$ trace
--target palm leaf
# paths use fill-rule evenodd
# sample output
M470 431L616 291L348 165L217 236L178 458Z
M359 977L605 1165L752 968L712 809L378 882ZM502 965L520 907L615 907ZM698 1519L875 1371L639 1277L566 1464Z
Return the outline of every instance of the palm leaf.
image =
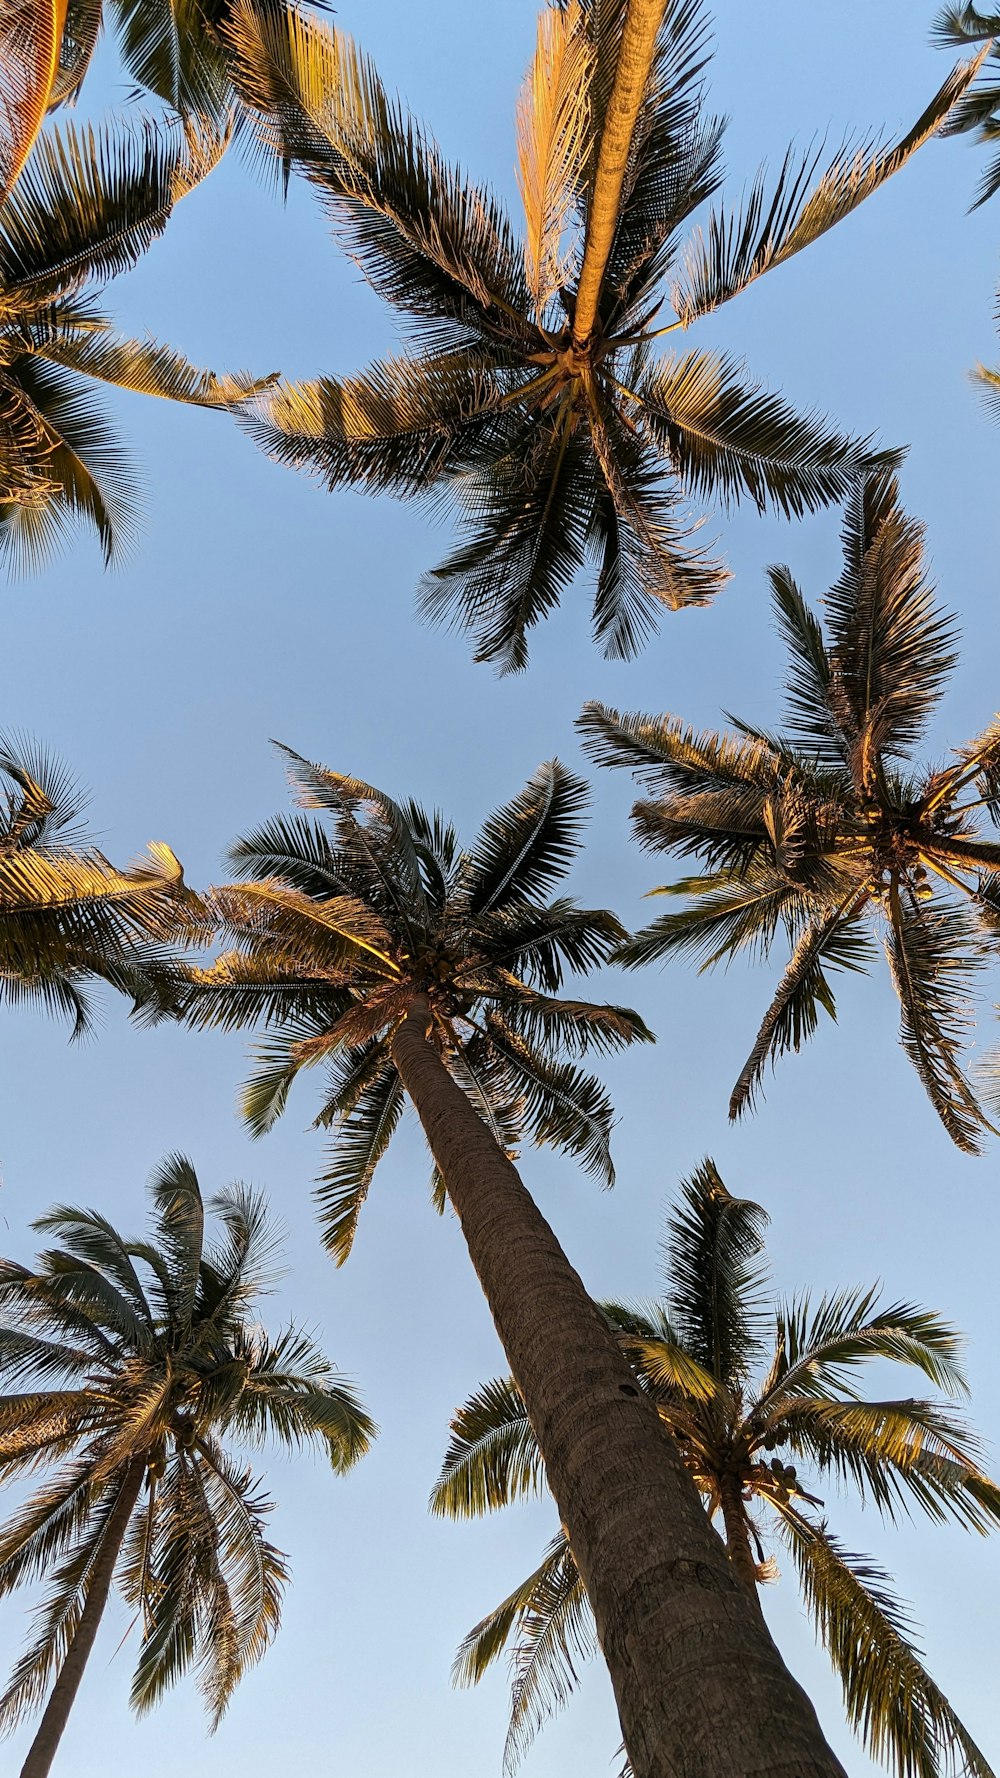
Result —
M21 173L40 131L58 73L60 44L66 16L65 0L19 0L5 8L0 25L0 64L3 70L3 89L0 98L0 203L6 198Z
M451 1437L440 1474L431 1495L430 1510L436 1515L454 1518L478 1517L528 1495L541 1495L545 1488L545 1474L541 1454L520 1393L510 1377L484 1383L455 1415L451 1423Z
M882 471L862 478L847 504L843 532L845 570L826 600L834 670L830 706L850 750L859 786L869 790L876 784L882 758L904 757L922 733L955 663L953 622L941 615L923 575L923 528L900 510L894 476Z
M815 413L797 414L785 400L750 381L736 360L717 354L692 349L682 357L659 362L639 381L635 392L641 416L687 488L703 495L714 495L731 507L747 494L762 511L770 503L786 517L797 517L846 498L858 474L872 461L873 439L857 440L834 430Z
M472 333L502 340L523 337L527 292L524 274L508 220L494 198L470 186L459 171L447 166L435 144L398 103L388 98L372 65L346 35L295 9L262 11L246 0L232 7L226 34L234 53L234 80L245 103L258 115L263 141L285 161L296 161L318 189L345 244L376 290L418 324L434 344L464 345Z
M476 660L495 662L501 674L522 671L527 665L527 632L554 608L582 566L593 505L593 475L589 456L570 409L558 408L555 419L540 424L536 413L517 414L517 429L503 453L472 472L460 482L460 494L468 516L463 540L444 562L424 576L417 595L420 611L434 622L450 621L476 638Z
M593 53L584 28L584 12L578 0L571 0L562 8L547 7L539 16L534 60L520 97L517 113L518 185L525 211L525 265L528 287L538 314L568 279L570 264L563 245L563 235L575 201L585 157L591 142L588 88Z
M814 1524L790 1506L777 1504L784 1536L796 1565L807 1605L842 1686L847 1716L873 1757L888 1759L900 1778L939 1778L946 1765L976 1778L994 1778L989 1764L920 1661L908 1619L891 1592L887 1575L869 1559L849 1554L822 1524Z
M915 901L908 893L890 897L890 930L885 946L901 1008L901 1042L945 1128L957 1146L970 1153L979 1152L987 1120L957 1060L971 1025L967 1001L974 973L983 965L969 921L963 909L938 903L932 909Z
M513 904L523 904L554 886L565 874L580 848L585 814L591 798L587 785L555 759L540 766L517 796L493 812L484 822L470 855L469 909L477 915L506 910Z
M377 1167L397 1127L404 1105L404 1091L394 1066L383 1066L343 1119L329 1163L320 1178L315 1194L324 1243L339 1266L347 1259L353 1245L358 1219Z
M732 1198L712 1161L708 1158L680 1187L681 1200L668 1220L663 1252L671 1319L677 1329L679 1345L710 1375L732 1386L745 1376L748 1365L759 1348L762 1314L759 1294L763 1276L760 1259L767 1216L758 1204Z
M831 704L833 667L825 645L821 626L807 606L800 590L787 567L778 564L768 570L779 634L790 655L786 697L786 727L789 734L812 754L818 764L835 772L849 763L843 736L834 717Z
M131 132L64 129L41 138L17 186L0 209L0 281L9 300L16 297L23 306L44 304L76 290L88 280L102 281L130 269L162 233L174 204L208 170L211 158L196 146L185 146L178 134L148 124Z
M823 922L808 926L800 938L760 1028L753 1047L737 1081L730 1100L729 1116L734 1119L754 1106L766 1065L791 1049L796 1053L817 1028L819 1008L836 1018L835 1001L823 966L864 972L870 953L870 941L862 922L868 898L853 886L848 895Z
M684 326L734 297L767 271L783 263L840 222L897 172L925 142L937 133L974 80L987 53L985 49L968 61L958 64L913 126L890 148L868 138L853 144L847 141L817 178L822 150L797 157L790 149L768 199L763 176L758 177L740 211L715 213L691 241L682 278L671 296L675 311Z

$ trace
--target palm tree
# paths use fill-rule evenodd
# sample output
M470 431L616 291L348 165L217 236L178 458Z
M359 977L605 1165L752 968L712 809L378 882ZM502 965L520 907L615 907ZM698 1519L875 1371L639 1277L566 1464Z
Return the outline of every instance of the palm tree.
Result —
M992 62L1000 61L1000 49L995 41L1000 35L1000 13L982 13L973 4L959 4L944 6L934 22L933 35L942 45L984 44ZM956 134L974 131L982 142L994 145L1000 138L1000 79L985 79L962 97L947 122L946 133ZM977 207L995 195L1000 188L1000 154L990 163L983 175L973 207Z
M881 1361L911 1366L949 1394L966 1393L955 1332L936 1313L905 1303L879 1304L877 1291L848 1290L812 1303L806 1294L769 1314L763 1292L762 1229L767 1219L758 1204L732 1198L710 1159L682 1185L664 1245L665 1304L644 1309L610 1302L603 1309L644 1391L654 1402L711 1517L721 1519L732 1568L759 1611L758 1586L777 1577L766 1543L776 1534L796 1570L805 1603L843 1688L847 1715L873 1757L886 1759L901 1778L935 1778L952 1765L977 1778L993 1778L989 1765L920 1661L906 1613L892 1595L888 1578L869 1557L850 1554L817 1511L824 1503L807 1490L797 1466L804 1458L820 1479L850 1483L890 1521L915 1505L937 1522L949 1519L983 1533L1000 1523L1000 1489L981 1472L976 1442L950 1404L915 1399L870 1401L860 1397L852 1379L860 1366ZM466 1636L455 1662L456 1682L474 1684L507 1647L512 1644L513 1696L505 1765L511 1771L539 1725L575 1687L577 1662L594 1651L593 1613L564 1528L559 1531L536 1570ZM476 1516L545 1489L545 1465L520 1395L511 1379L497 1379L478 1390L459 1411L431 1509L456 1519Z
M375 1429L353 1392L310 1338L292 1323L274 1339L257 1322L257 1301L266 1286L275 1246L263 1199L243 1186L230 1186L209 1203L219 1226L214 1240L206 1241L205 1208L194 1169L183 1156L171 1156L150 1181L155 1220L150 1240L127 1241L96 1211L57 1206L33 1226L58 1241L30 1270L10 1260L0 1261L0 1302L9 1320L0 1331L0 1376L15 1393L0 1395L0 1465L7 1479L56 1464L55 1472L0 1529L0 1594L44 1575L51 1586L37 1613L37 1636L19 1660L0 1704L0 1723L9 1730L48 1699L20 1778L44 1778L50 1769L114 1583L143 1625L130 1701L142 1713L193 1666L214 1728L244 1673L262 1657L278 1628L287 1563L264 1533L270 1502L229 1445L314 1445L341 1474L365 1454Z
M786 566L770 569L777 625L791 656L784 735L740 724L731 733L697 734L672 717L623 716L599 704L587 705L579 721L590 754L604 765L629 767L655 794L633 808L634 828L642 845L701 860L706 869L656 892L686 898L689 905L650 924L621 949L619 959L632 966L678 954L699 958L706 969L743 951L766 957L782 933L792 950L790 959L731 1097L731 1117L755 1102L766 1064L812 1035L821 1009L836 1016L829 970L865 971L881 935L901 1010L901 1041L950 1137L966 1152L977 1152L987 1122L959 1060L969 1027L968 995L994 944L1000 905L1000 845L981 836L980 814L1000 815L1000 719L954 754L954 763L940 770L910 762L955 662L955 628L935 603L923 571L923 529L900 510L895 478L882 471L863 478L848 503L843 530L844 572L825 600L827 638Z
M66 770L27 743L0 739L0 997L10 1003L34 1002L72 1018L74 1037L91 1028L86 984L101 980L132 996L136 1006L152 1014L169 1006L172 989L171 947L179 937L196 937L202 925L201 905L184 883L181 866L168 846L154 841L147 857L126 870L118 870L92 844L78 824L81 796Z
M542 10L535 57L517 113L518 162L526 226L520 240L499 199L446 162L432 137L384 90L372 65L343 33L297 13L260 15L250 0L238 0L231 27L237 85L272 148L313 182L346 250L403 321L408 349L356 375L281 386L252 405L246 420L259 443L278 460L313 470L325 483L438 500L449 489L466 517L460 545L423 583L422 607L463 627L476 639L477 657L510 672L526 666L528 630L551 610L588 558L595 563L594 634L610 657L635 654L661 608L705 603L726 579L722 565L691 543L680 495L744 497L792 516L841 499L873 448L760 388L735 358L703 349L658 357L656 338L692 325L830 229L887 180L948 118L986 53L957 68L910 131L892 146L845 144L822 171L817 153L788 154L775 181L756 180L740 209L718 211L682 245L681 230L720 185L722 124L705 110L706 25L700 0L563 0Z
M0 203L0 554L17 563L30 563L49 551L75 522L96 529L107 561L127 543L135 521L136 486L116 433L92 395L91 381L208 407L228 407L262 385L196 370L181 355L151 340L120 337L94 300L103 282L134 265L164 229L175 204L215 165L224 142L147 125L131 131L66 130L41 139L16 187Z
M684 1769L693 1778L719 1778L732 1772L734 1749L751 1750L750 1768L769 1775L797 1757L802 1774L843 1774L821 1738L810 1704L785 1670L729 1571L725 1555L615 1340L526 1189L511 1159L523 1135L561 1147L610 1184L610 1105L599 1083L569 1060L590 1049L614 1050L650 1036L637 1013L561 995L566 970L584 974L602 962L623 934L615 916L551 894L578 849L587 788L556 762L541 767L517 797L491 814L468 849L443 817L287 753L301 804L327 813L331 828L303 815L270 821L236 844L230 856L244 881L210 892L209 904L234 945L208 969L192 972L183 1012L197 1026L263 1025L266 1034L243 1103L252 1131L263 1131L284 1108L291 1083L302 1068L325 1062L329 1078L316 1122L340 1132L318 1194L326 1242L339 1262L348 1254L365 1197L409 1096L433 1153L437 1200L450 1200L536 1432L590 1592L638 1778ZM675 1641L695 1624L713 1651L700 1689L677 1677Z

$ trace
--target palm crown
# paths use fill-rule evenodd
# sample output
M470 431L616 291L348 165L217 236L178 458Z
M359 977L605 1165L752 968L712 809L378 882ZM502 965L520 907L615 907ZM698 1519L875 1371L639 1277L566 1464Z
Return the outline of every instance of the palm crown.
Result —
M124 872L115 868L87 839L77 823L81 805L80 795L66 771L27 744L0 740L0 997L10 1002L33 1001L72 1017L75 1036L90 1028L86 983L101 980L132 996L136 1004L152 1011L165 1006L171 992L170 949L179 937L193 937L200 928L201 905L184 884L181 867L167 845L152 843L148 856Z
M87 386L93 380L148 394L210 407L228 407L261 385L199 371L166 345L118 336L94 295L110 277L133 266L163 230L176 204L214 164L225 143L148 125L130 133L67 129L42 138L15 188L0 204L0 554L27 564L47 552L76 521L95 528L107 559L127 543L135 522L136 483L115 431Z
M373 1434L373 1424L311 1338L292 1324L272 1339L256 1319L276 1248L262 1199L242 1186L229 1187L209 1203L219 1225L214 1240L207 1239L205 1208L192 1165L176 1155L163 1163L152 1178L153 1227L149 1240L126 1240L96 1211L58 1207L34 1224L57 1242L30 1270L10 1260L0 1261L0 1375L9 1393L0 1397L0 1466L6 1479L56 1464L55 1472L0 1529L0 1593L45 1575L51 1587L38 1612L38 1635L20 1659L0 1706L6 1728L39 1705L78 1628L117 1506L126 1502L115 1571L120 1590L143 1624L131 1702L142 1712L193 1665L213 1721L217 1721L245 1670L263 1655L277 1628L287 1565L264 1535L269 1503L230 1445L315 1446L342 1472L363 1455Z
M939 1389L964 1392L957 1335L935 1313L907 1304L880 1305L875 1291L847 1291L812 1302L805 1295L769 1314L763 1295L761 1207L731 1197L710 1160L682 1185L680 1203L669 1218L664 1253L666 1304L640 1308L611 1303L603 1306L644 1388L651 1393L711 1516L720 1516L731 1560L751 1592L777 1572L764 1542L775 1533L791 1557L810 1614L842 1684L848 1716L874 1755L887 1758L903 1778L933 1778L952 1763L978 1778L991 1778L988 1764L919 1660L906 1614L893 1598L887 1576L867 1557L848 1553L817 1510L823 1506L798 1474L804 1459L819 1478L850 1484L889 1520L912 1507L982 1532L1000 1522L1000 1491L980 1470L976 1443L951 1405L916 1399L867 1401L856 1392L852 1378L863 1363L887 1361L916 1368ZM596 1648L589 1605L564 1531L558 1533L537 1570L466 1636L454 1666L458 1683L475 1683L513 1640L513 1699L506 1762L514 1764L542 1720L564 1701L576 1682L576 1661ZM520 1396L510 1380L495 1380L477 1391L459 1412L431 1508L452 1518L478 1515L545 1488L543 1464Z
M917 766L911 760L955 662L953 626L936 605L922 569L923 529L900 511L894 477L881 472L864 478L848 503L843 530L844 570L825 602L826 638L787 568L770 570L778 626L791 655L785 732L776 736L742 724L730 734L696 734L673 717L624 716L594 703L579 719L589 752L603 764L630 767L655 795L633 809L635 831L644 846L702 860L706 870L657 892L687 898L689 905L652 923L625 946L620 959L634 965L677 954L698 957L706 968L744 951L766 955L783 933L792 955L731 1098L731 1116L753 1102L768 1060L800 1045L815 1029L820 1008L835 1014L829 970L865 970L881 933L901 1011L901 1040L945 1128L959 1147L975 1153L987 1123L959 1062L970 1025L969 995L994 943L1000 903L1000 844L982 837L980 815L1000 815L1000 723L996 720L941 768Z
M461 848L454 828L411 802L402 806L371 785L317 766L284 749L301 802L330 816L332 832L305 817L273 819L232 847L230 859L250 881L210 891L207 904L236 945L207 970L195 971L180 1008L193 1024L229 1027L262 1022L270 1027L243 1099L247 1120L258 1134L283 1110L291 1083L303 1066L328 1064L327 1092L315 1123L340 1130L319 1194L325 1238L339 1262L346 1258L373 1175L402 1114L404 1091L391 1051L392 1038L417 996L427 996L430 1038L450 1071L506 1152L525 1136L566 1149L611 1184L611 1105L597 1080L558 1054L613 1049L651 1035L631 1009L558 997L566 968L582 973L603 961L625 933L611 912L581 908L570 898L540 899L564 874L578 846L587 788L556 761L541 767L518 797L489 816L472 848Z
M401 315L411 347L354 377L283 386L254 405L247 423L278 460L314 469L324 481L414 497L452 490L467 519L460 547L423 583L424 609L461 623L502 671L526 666L528 630L551 609L588 557L597 564L594 634L612 657L634 654L661 608L703 603L726 579L720 563L691 546L678 495L745 496L793 515L839 499L872 448L761 389L733 358L699 350L658 358L656 335L690 326L834 226L898 168L946 119L982 59L957 69L913 128L895 146L845 145L823 171L815 154L789 155L772 186L759 178L737 212L718 211L682 245L683 226L720 185L722 124L704 111L706 30L699 0L569 0L545 8L518 116L519 180L526 218L521 240L497 197L448 164L431 137L383 88L373 67L343 34L297 14L264 16L243 0L230 27L240 94L259 114L269 144L313 181L345 246L378 293ZM668 301L676 320L655 325Z

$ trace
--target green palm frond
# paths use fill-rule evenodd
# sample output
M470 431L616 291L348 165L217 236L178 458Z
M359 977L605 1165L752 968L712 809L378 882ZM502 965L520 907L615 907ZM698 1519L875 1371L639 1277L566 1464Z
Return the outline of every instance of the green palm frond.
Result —
M375 1073L341 1123L331 1157L318 1182L315 1193L324 1243L339 1266L347 1259L353 1246L358 1219L379 1162L387 1149L401 1117L404 1105L404 1092L394 1066L388 1064Z
M808 607L788 568L779 564L768 569L777 629L789 655L785 724L788 734L824 768L837 772L850 763L842 732L834 718L831 700L833 666L824 641L822 627Z
M592 1657L598 1647L591 1608L564 1535L560 1534L550 1545L540 1566L464 1639L454 1662L453 1679L458 1686L474 1684L515 1637L512 1653L512 1705L504 1756L505 1773L515 1770L539 1728L549 1716L562 1707L578 1682L577 1665Z
M1000 110L1000 86L993 68L997 53L994 39L1000 36L1000 14L983 12L971 4L946 5L937 15L932 30L932 38L942 45L965 47L972 43L983 43L991 50L990 63L992 78L981 79L962 98L948 122L945 133L952 134L975 131L980 141L993 144L997 137L997 115ZM972 208L977 208L995 195L1000 186L1000 157L994 156L984 171Z
M297 162L315 185L349 251L378 292L417 323L426 317L434 341L463 343L470 333L481 330L502 340L521 333L520 314L526 304L525 272L508 222L495 198L469 187L460 172L447 165L432 140L385 91L371 63L344 33L295 10L264 12L244 0L233 7L226 33L235 55L235 80L243 100L258 117L263 139L283 160Z
M321 1448L335 1470L343 1473L368 1452L377 1430L352 1385L335 1371L309 1336L293 1325L273 1342L252 1347L246 1384L234 1407L229 1424L242 1441L258 1445L273 1438L295 1451L311 1444Z
M513 427L518 383L513 377L499 392L480 355L471 351L455 351L424 358L399 357L372 364L362 375L342 380L326 377L307 383L285 383L271 395L259 395L246 408L242 423L261 448L279 462L316 473L327 488L358 484L373 493L388 492L402 498L426 496L443 477L472 469L492 441Z
M178 132L165 132L149 123L135 131L101 132L66 126L39 141L25 174L0 208L0 283L9 299L40 306L79 289L86 281L103 281L131 268L163 231L173 206L194 181L195 162Z
M770 503L787 517L797 517L847 497L858 474L870 463L875 444L871 438L856 440L832 430L820 415L798 415L782 397L767 392L747 377L742 365L722 355L692 349L681 358L662 359L638 382L635 394L652 432L688 487L703 497L714 494L730 507L746 495L762 510Z
M591 799L588 786L554 759L541 765L518 796L492 813L483 824L471 855L470 908L477 914L506 909L511 903L526 903L552 888L563 876L580 845L583 823Z
M663 1248L671 1323L677 1328L680 1343L707 1373L731 1386L740 1382L759 1349L762 1327L761 1286L765 1275L760 1265L766 1214L758 1204L730 1196L713 1162L708 1158L680 1187L680 1202L668 1219Z
M814 1308L807 1292L777 1309L775 1358L762 1390L761 1403L770 1410L793 1401L847 1389L853 1368L875 1359L916 1368L938 1388L952 1395L969 1393L961 1358L962 1341L954 1328L935 1312L904 1301L881 1305L877 1289L855 1289L822 1296Z
M773 1065L779 1056L789 1051L798 1052L817 1027L821 1008L834 1020L837 1008L824 966L864 973L871 956L870 941L863 921L867 897L853 890L821 924L809 926L800 937L731 1096L729 1110L731 1119L753 1107L768 1060Z
M451 1421L451 1437L440 1475L431 1494L430 1506L432 1513L453 1518L478 1516L505 1506L517 1498L544 1492L544 1470L541 1455L521 1396L512 1379L504 1377L485 1384L471 1396Z
M418 593L419 608L431 621L452 623L475 638L477 660L495 662L500 673L522 671L527 662L527 632L554 609L584 563L595 489L584 445L568 410L562 410L551 424L541 428L534 416L519 417L519 430L502 457L482 469L473 469L460 485L465 514L464 538L442 564L425 575Z
M972 1023L970 1002L973 980L985 961L977 941L976 927L963 907L943 905L929 910L905 894L890 900L890 931L886 941L886 950L901 1007L901 1042L952 1140L967 1153L979 1153L984 1129L990 1128L972 1087L958 1063Z
M767 868L728 876L720 871L710 876L684 877L658 893L693 897L690 907L659 917L619 947L615 959L627 967L637 967L678 954L698 958L701 971L741 952L765 954L781 925L793 926L799 913L795 888Z
M900 1778L939 1778L944 1770L962 1771L974 1778L994 1778L988 1762L922 1664L908 1617L890 1591L888 1576L870 1559L850 1554L822 1525L811 1522L790 1506L778 1506L784 1538L796 1565L806 1603L842 1685L847 1716L872 1756L888 1760Z
M845 143L821 172L822 149L801 156L789 150L769 198L764 176L758 177L740 211L712 214L704 231L694 234L681 279L671 296L675 310L685 326L731 299L766 272L782 264L839 223L891 177L927 140L936 135L979 73L985 50L954 69L915 124L891 148L869 138Z
M829 696L833 714L849 748L860 786L870 787L877 761L907 756L920 737L956 662L954 624L939 612L923 572L924 528L900 510L895 477L881 471L860 478L847 504L843 528L844 572L826 599L832 673Z
M935 1522L954 1520L965 1528L986 1534L1000 1523L1000 1491L981 1470L979 1453L960 1418L938 1404L915 1400L881 1402L800 1400L793 1409L770 1420L771 1428L791 1450L807 1455L819 1470L851 1481L862 1498L869 1494L887 1519L916 1505Z
M62 1559L53 1567L54 1548L46 1551L45 1566L52 1569L49 1590L34 1614L34 1637L15 1664L8 1686L0 1698L0 1728L8 1732L39 1708L71 1645L89 1589L88 1584L125 1477L121 1475L112 1478L103 1498L89 1501L86 1518L73 1529L72 1541Z
M578 1158L585 1170L596 1174L607 1187L613 1186L615 1173L609 1144L614 1115L610 1097L597 1079L568 1062L554 1063L538 1052L503 1021L495 1017L488 1020L490 1040L524 1102L523 1120L536 1145L551 1145Z

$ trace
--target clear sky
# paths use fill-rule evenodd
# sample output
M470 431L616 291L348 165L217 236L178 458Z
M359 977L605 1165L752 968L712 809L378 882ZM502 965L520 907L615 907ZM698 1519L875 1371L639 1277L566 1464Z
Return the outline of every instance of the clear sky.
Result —
M335 495L264 460L226 417L122 397L117 404L145 465L148 521L127 569L106 576L90 543L3 592L5 679L0 726L30 731L69 760L92 790L91 820L116 861L161 838L173 845L195 885L219 879L226 842L287 801L270 738L447 811L468 832L552 753L579 764L572 720L587 697L713 723L724 708L766 725L777 717L782 657L767 614L764 564L785 559L816 598L837 573L837 514L792 526L745 512L719 526L736 578L711 610L671 617L637 663L606 664L590 643L582 592L536 635L529 674L501 682L470 662L461 638L420 627L411 600L418 574L444 554L448 528L408 506ZM303 1318L362 1389L383 1431L372 1457L345 1481L309 1461L268 1465L276 1541L290 1553L295 1576L278 1645L245 1684L213 1744L188 1684L139 1726L125 1710L134 1647L118 1614L104 1628L59 1758L64 1778L104 1778L110 1768L161 1778L361 1771L368 1778L499 1772L507 1698L502 1670L472 1694L450 1691L449 1660L463 1632L535 1564L555 1522L547 1503L464 1527L431 1521L424 1510L455 1406L503 1361L453 1223L430 1213L423 1139L408 1122L377 1179L351 1262L338 1273L320 1251L308 1199L323 1140L307 1128L316 1098L307 1078L275 1133L253 1146L233 1113L244 1048L239 1037L134 1032L110 1002L97 1040L75 1048L43 1017L6 1014L2 1035L0 1243L22 1260L33 1252L28 1221L57 1198L97 1205L124 1228L139 1228L146 1174L170 1148L190 1154L208 1191L236 1176L263 1184L288 1227L289 1269L270 1314ZM840 1020L780 1067L757 1118L731 1129L725 1102L769 994L766 970L698 978L680 966L605 983L642 1009L661 1041L607 1069L619 1113L617 1191L604 1195L567 1160L526 1154L523 1171L594 1294L651 1294L664 1208L680 1176L711 1152L732 1190L766 1205L778 1289L833 1288L883 1279L887 1294L931 1303L968 1332L974 1415L988 1437L998 1422L995 1261L1000 1233L995 1154L969 1161L951 1147L896 1043L897 1012L885 973L842 985ZM1000 207L967 216L981 155L964 141L933 145L845 226L700 327L796 402L910 449L904 499L927 522L934 573L945 601L961 612L965 652L931 737L937 755L981 729L996 709L999 431L966 376L974 361L1000 355L992 324ZM346 373L392 345L391 322L332 243L308 193L295 187L284 209L233 158L180 208L165 239L111 297L130 330L150 329L214 368ZM947 59L927 46L934 0L841 0L836 8L785 0L717 0L713 104L730 114L729 191L787 144L858 126L906 127L945 76ZM343 0L337 22L356 33L453 155L513 198L513 104L534 35L534 2ZM891 1532L830 1492L827 1510L846 1542L889 1565L922 1626L930 1667L988 1756L1000 1761L994 1657L1000 1545L921 1522ZM639 925L660 869L627 841L628 780L600 774L589 848L571 884L577 894ZM611 1773L619 1736L606 1677L595 1664L569 1710L540 1737L524 1769L528 1778ZM788 1577L766 1595L773 1629L852 1774L868 1772ZM18 1600L0 1615L0 1668L13 1660L23 1624ZM987 995L977 1037L983 1049L999 1034ZM25 1732L0 1757L16 1770Z

